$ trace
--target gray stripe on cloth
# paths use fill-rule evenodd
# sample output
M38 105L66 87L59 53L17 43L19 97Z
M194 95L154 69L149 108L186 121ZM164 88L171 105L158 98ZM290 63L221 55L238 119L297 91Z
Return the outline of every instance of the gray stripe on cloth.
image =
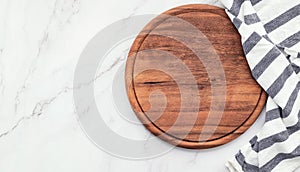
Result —
M269 33L273 31L279 27L285 24L286 23L299 15L300 15L300 4L297 5L285 12L269 22L264 25L266 32Z
M242 23L243 22L239 19L235 17L232 22L233 22L233 23L237 29L239 29Z
M262 38L260 35L255 32L253 32L249 37L243 44L243 46L242 44L245 55L247 55L254 47Z
M240 150L239 153L235 155L235 157L237 161L241 166L243 170L243 171L252 172L257 172L259 170L258 167L250 164L245 161L245 157L244 156L241 152Z
M254 6L263 0L250 0L252 5Z
M293 74L294 71L291 65L288 65L278 78L277 78L267 90L266 92L273 98L277 95L284 85L289 77Z
M232 6L229 11L236 16L239 14L242 3L243 5L244 0L234 0Z
M257 14L255 13L253 14L245 15L244 18L244 20L247 25L254 24L260 22L260 20Z
M290 135L294 133L300 129L300 122L299 120L300 116L300 112L299 110L298 117L298 122L294 125L290 127L287 127L287 130L285 130L276 134L270 136L262 139L263 140L257 141L257 139L253 140L251 145L252 149L256 152L259 152L265 149L270 147L276 143L278 143L286 141L290 136Z
M293 46L298 43L299 43L300 39L300 31L298 31L298 32L285 39L285 40L278 44L280 45L280 46L289 48Z
M300 82L298 82L295 88L289 97L288 101L286 105L283 110L283 112L284 112L282 117L285 118L291 113L292 109L293 108L299 92L300 88Z
M282 114L281 110L280 108L276 108L274 109L273 109L269 111L266 112L265 122L268 122L278 118L281 118Z
M253 77L257 80L260 76L267 68L281 53L277 47L273 47L261 60L253 69L252 72Z
M284 160L289 159L290 159L300 156L300 144L299 146L295 148L292 152L288 153L279 153L271 160L266 164L259 169L259 171L264 172L268 172L275 168L278 164Z
M296 74L298 74L300 71L300 67L293 63L292 62L292 66Z

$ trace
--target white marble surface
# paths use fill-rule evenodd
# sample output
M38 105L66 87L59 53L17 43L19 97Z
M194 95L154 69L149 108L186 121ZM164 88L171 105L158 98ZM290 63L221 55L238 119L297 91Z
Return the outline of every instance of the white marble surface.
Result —
M104 27L117 20L139 14L158 14L176 6L193 3L206 3L215 4L215 0L172 0L168 1L158 0L131 0L127 1L113 0L108 1L100 0L0 0L0 172L80 172L84 171L93 172L117 172L121 171L154 172L166 172L227 171L224 165L227 159L233 156L238 150L245 143L261 128L264 118L264 113L260 116L256 123L243 135L234 141L221 147L207 150L189 150L177 148L164 155L154 159L139 161L135 161L116 158L98 149L86 136L78 123L74 108L72 87L75 67L80 54L89 40ZM111 115L104 117L105 121L118 133L126 137L135 138L143 137L149 133L141 126L137 126L131 123L126 123L113 112L117 104L109 103L104 111ZM96 101L101 104L103 96L112 97L105 90L111 88L115 74L125 61L124 52L115 51L115 57L120 57L118 64L106 70L105 77L96 81ZM125 112L129 110L127 104L123 104L117 101L118 110ZM122 92L123 87L115 87L111 90ZM106 77L110 81L102 84ZM107 64L115 62L111 61Z

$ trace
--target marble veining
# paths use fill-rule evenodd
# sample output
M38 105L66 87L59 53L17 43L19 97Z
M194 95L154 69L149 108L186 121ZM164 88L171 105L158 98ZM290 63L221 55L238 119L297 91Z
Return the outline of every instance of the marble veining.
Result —
M150 172L179 172L184 171L188 172L201 171L226 171L224 164L226 160L235 154L239 147L243 145L261 128L264 118L264 113L260 116L257 122L243 135L236 140L226 145L217 148L206 150L190 150L177 148L162 156L152 159L140 161L135 161L117 158L106 153L96 147L86 136L79 125L73 102L73 88L73 80L76 63L82 51L90 39L100 30L111 23L120 19L131 17L138 14L158 14L176 6L194 3L208 3L220 6L217 0L174 0L170 1L152 0L135 0L125 1L113 0L109 1L97 0L1 0L0 5L0 160L0 171L7 172L38 172L69 171L80 172L85 171L94 172L141 171ZM100 98L105 97L109 100L114 100L109 91L115 75L125 62L130 40L124 47L110 55L116 57L108 61L104 69L99 71L94 80L86 84L96 84L95 97L100 103L106 101ZM109 115L106 121L115 131L127 137L139 138L143 137L148 138L152 136L140 125L136 125L122 120L114 110L115 104L109 103L103 111ZM125 105L118 110L131 113L129 108Z

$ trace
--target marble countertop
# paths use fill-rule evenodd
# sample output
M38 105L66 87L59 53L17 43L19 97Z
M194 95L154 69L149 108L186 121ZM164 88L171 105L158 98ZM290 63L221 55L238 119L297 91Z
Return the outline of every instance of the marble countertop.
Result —
M133 0L127 1L113 0L107 1L98 0L0 0L0 160L0 172L61 172L65 171L80 172L84 171L93 172L117 172L121 171L152 172L179 172L214 171L218 172L227 171L224 165L227 159L231 158L239 149L243 145L262 127L264 119L264 111L253 126L244 134L237 139L223 146L206 150L190 150L179 148L175 148L165 154L152 159L136 160L130 160L116 157L101 150L87 137L79 123L74 104L73 96L74 92L73 82L76 65L83 50L87 44L101 29L118 20L142 14L159 14L171 8L181 5L195 3L205 3L219 5L216 0L172 0L168 1L156 0ZM99 106L106 104L101 109L104 120L115 132L125 137L140 138L150 134L143 126L127 122L117 115L117 111L134 116L127 102L122 80L122 71L131 42L129 41L117 50L109 54L112 58L106 62L107 66L98 71L99 76L95 80L95 100Z

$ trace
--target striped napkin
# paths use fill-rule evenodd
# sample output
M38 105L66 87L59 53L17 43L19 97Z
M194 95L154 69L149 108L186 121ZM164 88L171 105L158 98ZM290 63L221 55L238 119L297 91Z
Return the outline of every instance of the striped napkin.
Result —
M243 49L245 54L253 76L260 85L269 95L266 106L266 116L265 123L261 131L248 142L226 165L231 172L241 171L260 172L267 172L271 171L282 172L289 172L293 171L300 166L300 92L299 94L300 83L300 0L294 0L288 1L280 0L219 0L226 7L226 12L238 30L242 38Z

